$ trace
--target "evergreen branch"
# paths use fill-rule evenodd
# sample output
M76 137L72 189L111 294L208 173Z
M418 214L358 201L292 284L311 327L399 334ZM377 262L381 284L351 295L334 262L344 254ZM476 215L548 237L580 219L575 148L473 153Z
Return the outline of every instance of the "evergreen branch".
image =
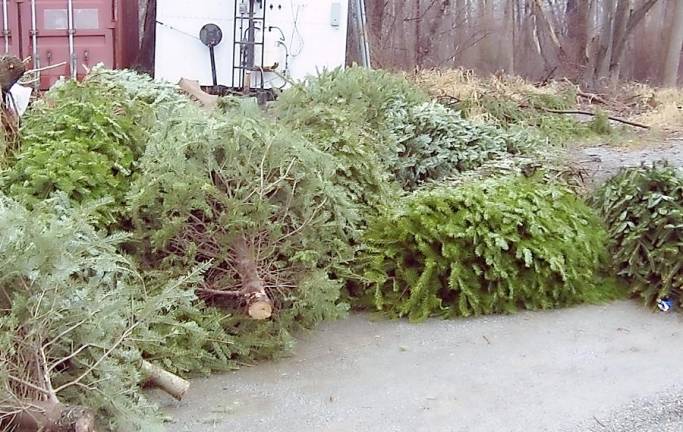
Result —
M47 349L52 345L63 338L65 336L79 327L84 324L87 320L88 319L83 319L72 326L68 328L59 334L55 337L49 342L43 345L43 349ZM92 313L89 318L91 318L96 314Z
M313 211L310 217L294 230L279 238L275 243L279 243L286 239L295 235L304 229L308 225L313 221L318 212L324 207L327 202L327 198L325 198Z
M7 377L11 380L26 387L41 393L42 394L49 397L54 396L51 392L47 390L22 379L8 373Z
M76 350L66 357L62 358L55 362L50 366L48 368L48 372L52 372L55 368L62 364L63 364L76 357L81 353L81 352L93 346L90 344L85 344L80 347L80 348Z
M115 343L90 367L77 378L74 380L61 386L54 390L57 395L59 393L65 389L75 385L81 381L94 370L107 358L111 355L112 352L118 348L140 323L138 322L129 327Z
M55 403L59 403L59 401L52 385L50 374L50 370L48 367L48 362L46 354L43 346L40 346L39 351L41 357L38 361L38 365L41 371L41 375L44 383L49 393L49 400Z

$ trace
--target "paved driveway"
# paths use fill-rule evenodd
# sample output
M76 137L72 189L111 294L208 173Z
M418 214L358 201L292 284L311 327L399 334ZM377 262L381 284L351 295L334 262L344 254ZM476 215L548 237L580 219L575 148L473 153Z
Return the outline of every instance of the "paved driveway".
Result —
M294 357L196 381L187 399L176 404L164 398L165 410L176 419L168 429L173 432L237 431L242 432L384 432L399 431L422 432L492 432L589 431L658 432L683 430L683 328L683 314L652 313L634 302L627 301L601 306L584 306L566 310L448 321L433 320L420 324L397 321L374 320L368 315L352 315L349 319L326 324L301 339Z

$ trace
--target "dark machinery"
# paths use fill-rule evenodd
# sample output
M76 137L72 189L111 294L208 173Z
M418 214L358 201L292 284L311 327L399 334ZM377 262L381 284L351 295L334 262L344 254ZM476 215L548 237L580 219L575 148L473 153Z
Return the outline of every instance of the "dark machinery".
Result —
M264 82L263 78L265 49L263 49L265 44L266 0L243 0L235 2L235 22L233 70L233 87L242 89L244 94L257 93L264 90ZM259 75L258 85L254 86L254 74ZM257 55L257 47L260 47L260 55ZM257 40L257 30L259 35Z
M264 66L265 54L265 40L266 0L236 0L235 5L234 24L234 45L232 66L233 70L231 87L226 87L218 84L215 53L214 48L223 41L223 33L221 28L215 24L205 24L200 32L200 41L209 48L210 54L213 86L204 90L214 94L238 94L258 97L259 103L275 99L272 89L265 88L264 72L271 70Z

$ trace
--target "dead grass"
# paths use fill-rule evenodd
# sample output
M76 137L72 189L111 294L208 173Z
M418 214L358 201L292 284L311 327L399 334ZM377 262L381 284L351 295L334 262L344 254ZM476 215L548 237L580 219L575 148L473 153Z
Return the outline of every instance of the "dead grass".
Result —
M412 77L415 82L432 96L447 104L467 107L467 116L486 121L499 121L511 117L510 124L525 116L533 116L533 108L554 108L564 104L563 109L579 109L592 112L603 111L612 115L647 125L652 128L646 132L626 128L616 136L602 137L606 141L631 145L636 142L660 142L667 137L683 134L683 89L658 89L641 83L623 83L615 90L594 95L582 93L576 85L566 81L555 81L540 85L535 84L516 76L479 76L468 70L458 69L448 70L425 70L416 72ZM520 112L519 117L515 118L515 110Z
M485 77L479 76L468 70L458 69L450 69L446 70L424 70L416 72L412 77L415 82L432 96L443 101L456 103L462 101L468 101L469 117L485 120L490 120L491 114L489 105L491 100L496 100L514 103L520 107L529 107L530 100L543 99L562 98L566 103L572 96L570 86L563 82L553 82L543 86L537 86L517 76L493 76Z
M667 132L679 132L683 131L683 89L649 89L646 94L650 96L649 109L643 112L635 114L632 119L649 125L654 129Z

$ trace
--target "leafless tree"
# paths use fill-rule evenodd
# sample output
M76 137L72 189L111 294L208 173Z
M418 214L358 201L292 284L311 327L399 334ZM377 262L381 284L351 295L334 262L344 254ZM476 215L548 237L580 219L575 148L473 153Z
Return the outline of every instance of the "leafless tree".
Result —
M681 53L683 46L683 1L678 0L675 4L674 15L665 58L663 74L663 85L672 87L677 84Z
M654 81L664 77L664 70L676 77L682 42L678 42L682 25L673 22L673 16L679 17L683 1L679 0L366 0L375 63L383 67L409 70L418 67L462 67L486 73L503 72L520 74L532 79L541 79L548 76L565 77L589 86L607 85L622 79L637 79ZM671 36L663 44L661 34ZM677 14L667 13L675 5Z

